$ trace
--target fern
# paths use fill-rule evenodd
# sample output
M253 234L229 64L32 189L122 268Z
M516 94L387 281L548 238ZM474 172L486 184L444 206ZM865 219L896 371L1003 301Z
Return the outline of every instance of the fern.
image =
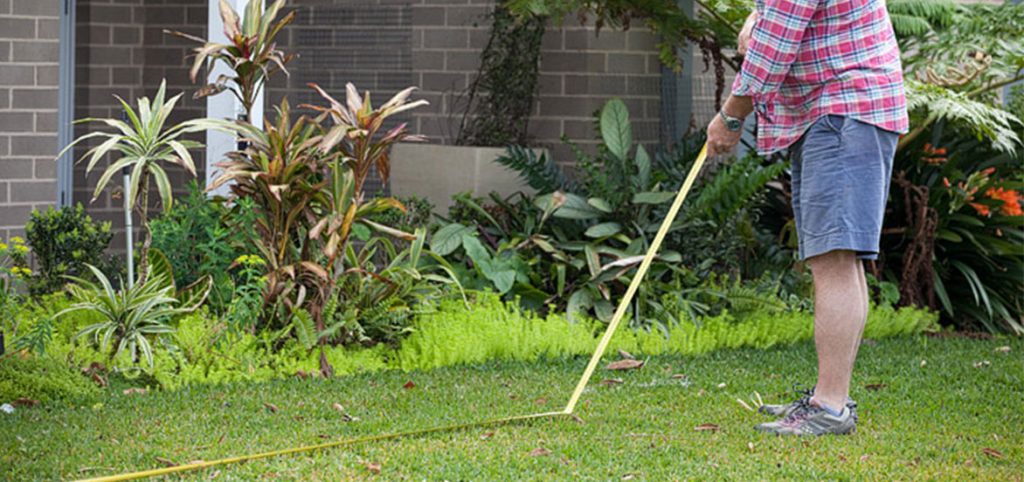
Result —
M535 151L516 145L508 147L506 154L497 159L498 163L519 173L520 177L532 188L541 193L548 193L556 191L570 191L574 189L575 185L565 174L552 159L548 157L545 151L538 156Z
M935 120L946 120L964 123L979 137L991 140L993 147L1003 152L1014 153L1021 144L1021 139L1015 130L1024 124L1016 115L1000 108L968 98L966 94L908 79L906 83L908 106L908 110L926 109Z
M311 349L316 345L318 337L316 333L316 328L311 316L308 311L300 308L293 313L292 322L292 326L298 342L307 350Z
M722 168L701 190L690 209L691 217L714 221L720 225L730 219L748 204L750 200L764 188L767 183L781 175L787 167L787 164L781 163L764 166L760 165L760 157L748 156Z
M738 283L725 291L725 298L734 312L739 313L753 312L759 310L771 313L783 311L787 309L787 305L774 294L765 292L754 287L748 286L743 286Z
M958 5L952 0L888 0L887 6L895 32L900 36L920 36L932 31L937 27L944 27L950 25L954 20Z
M53 317L47 316L42 318L26 333L14 341L14 347L18 350L28 350L29 352L41 355L45 354L46 348L53 338L55 322Z

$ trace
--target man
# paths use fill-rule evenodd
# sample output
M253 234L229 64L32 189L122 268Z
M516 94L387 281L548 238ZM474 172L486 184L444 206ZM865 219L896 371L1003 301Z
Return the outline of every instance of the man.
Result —
M792 162L793 206L799 242L799 257L811 266L815 290L815 341L818 358L818 380L813 391L790 405L764 406L761 411L782 417L779 421L757 425L758 430L780 434L811 435L852 433L856 426L855 404L848 398L851 375L867 316L868 294L862 259L876 259L898 133L906 133L908 125L900 56L884 0L756 0L756 8L740 37L740 49L745 51L745 62L722 109L707 128L709 154L729 153L739 142L744 118L757 111L757 150L764 155L788 148Z

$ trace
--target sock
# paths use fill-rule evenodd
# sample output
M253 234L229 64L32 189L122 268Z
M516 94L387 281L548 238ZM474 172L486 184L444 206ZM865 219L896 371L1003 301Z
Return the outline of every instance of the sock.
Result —
M820 407L824 410L831 415L835 417L839 417L842 415L843 411L842 409L838 410L836 410L824 404L819 404Z

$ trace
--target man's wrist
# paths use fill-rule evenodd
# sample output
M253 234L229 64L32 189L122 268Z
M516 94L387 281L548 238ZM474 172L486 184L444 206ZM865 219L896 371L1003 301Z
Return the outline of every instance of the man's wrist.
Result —
M721 112L727 116L743 120L753 111L753 105L750 97L746 96L739 96L731 95L722 106Z

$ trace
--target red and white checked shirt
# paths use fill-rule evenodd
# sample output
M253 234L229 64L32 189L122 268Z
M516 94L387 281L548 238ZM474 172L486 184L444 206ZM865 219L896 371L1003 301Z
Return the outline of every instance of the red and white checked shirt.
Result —
M810 125L820 117L830 114L847 116L889 131L904 133L909 130L900 54L884 0L755 0L759 18L753 30L743 65L732 86L732 95L752 97L758 119L757 151L767 154L786 148L798 140Z

